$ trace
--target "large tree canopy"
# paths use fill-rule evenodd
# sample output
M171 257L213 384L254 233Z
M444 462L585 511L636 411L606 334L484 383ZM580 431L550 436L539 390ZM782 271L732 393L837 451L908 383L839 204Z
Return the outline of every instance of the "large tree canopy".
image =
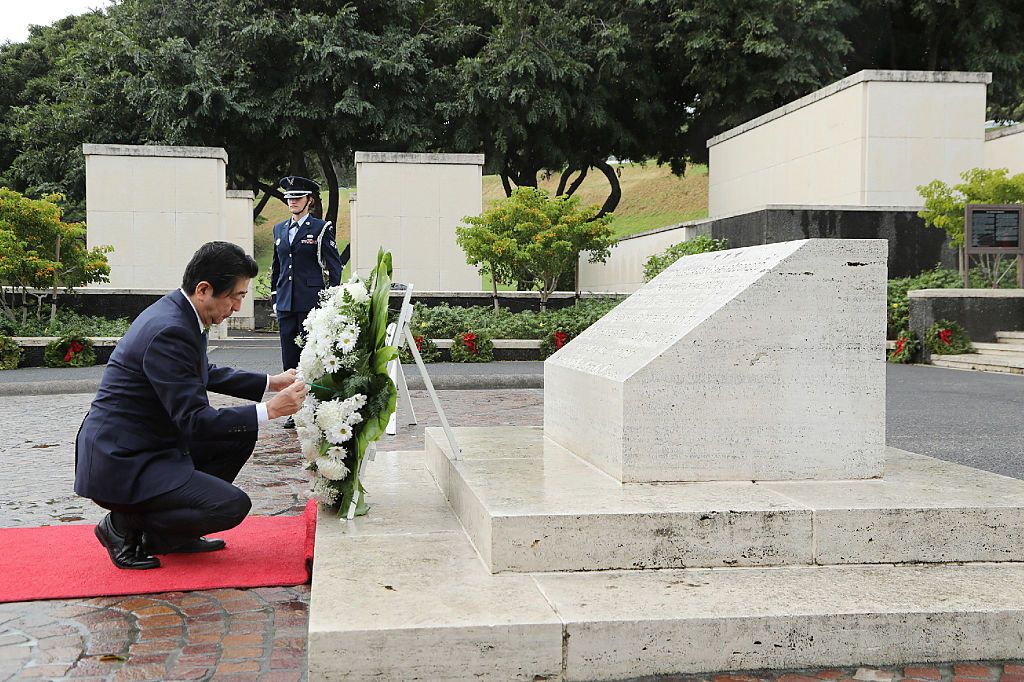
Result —
M652 159L681 173L687 162L706 160L706 139L862 68L989 70L995 75L989 93L990 116L1003 120L1024 118L1024 5L983 0L360 0L340 4L329 0L117 0L108 8L35 29L26 43L0 45L0 183L34 196L60 191L69 197L69 214L79 218L84 194L83 142L220 146L228 149L231 187L259 190L266 201L278 176L295 173L321 179L332 192L325 217L334 221L338 208L336 168L349 166L354 150L483 152L510 194L514 186L534 186L545 173L561 174L558 192L571 195L591 168L604 173L612 187L602 211L612 211L618 199L618 184L608 158Z

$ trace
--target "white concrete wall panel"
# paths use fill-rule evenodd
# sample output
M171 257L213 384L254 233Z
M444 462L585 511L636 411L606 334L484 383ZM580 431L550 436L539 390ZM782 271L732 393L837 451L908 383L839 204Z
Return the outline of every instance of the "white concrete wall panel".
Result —
M884 240L805 240L690 256L677 262L545 362L545 435L621 481L659 481L861 479L881 476L884 444L884 361L886 246Z
M1024 134L1024 123L1007 128L997 129L988 132L984 146L984 166L991 169L1002 168L1008 169L1011 175L1024 173Z
M696 236L698 228L685 225L621 239L610 253L609 257L605 263L589 263L589 252L584 252L580 258L580 290L587 292L615 292L632 293L644 284L643 269L646 262L651 256L660 253L671 246Z
M198 247L211 240L226 240L238 244L249 254L253 254L252 192L226 192L226 152L216 148L86 144L82 146L86 161L87 242L88 246L109 245L115 249L108 257L111 267L110 280L106 287L139 290L170 290L179 287L183 270ZM252 327L253 316L252 299L250 295L236 317L235 326Z
M740 213L775 204L828 205L921 205L916 187L935 179L957 182L961 171L984 164L985 85L991 81L991 74L896 71L862 71L709 140L709 216L716 217Z
M480 291L481 279L476 269L465 262L465 256L455 239L455 229L467 215L478 215L482 209L482 155L381 153L360 153L356 154L358 201L353 203L352 254L353 271L365 278L375 264L378 249L382 247L392 252L395 281L413 283L419 291Z

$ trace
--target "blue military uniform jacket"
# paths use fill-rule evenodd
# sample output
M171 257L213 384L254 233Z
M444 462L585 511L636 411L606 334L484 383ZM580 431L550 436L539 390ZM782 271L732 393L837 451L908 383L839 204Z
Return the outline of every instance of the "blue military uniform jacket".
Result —
M279 312L308 312L318 305L318 292L324 288L324 280L318 256L318 238L323 259L328 272L328 287L340 284L342 265L337 247L334 228L320 219L309 216L298 230L293 241L289 242L288 231L291 219L276 224L273 231L274 251L271 278L271 301Z
M190 441L229 439L258 431L258 416L253 405L216 409L209 406L207 390L257 402L265 394L267 375L217 367L208 363L205 336L200 333L196 312L181 291L171 292L149 307L134 321L111 355L96 396L77 437L75 491L81 496L110 503L129 504L141 502L184 485L195 470L188 452Z

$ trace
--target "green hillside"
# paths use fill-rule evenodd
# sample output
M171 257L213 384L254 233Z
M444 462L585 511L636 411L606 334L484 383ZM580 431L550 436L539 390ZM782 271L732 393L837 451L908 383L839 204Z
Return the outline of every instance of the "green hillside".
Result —
M708 183L707 166L691 165L683 177L673 176L666 165L661 167L653 164L625 164L617 166L623 196L615 212L613 226L618 236L625 236L685 221L707 217ZM257 260L262 271L269 270L272 254L271 246L273 225L287 218L289 214L286 206L273 198L264 209L256 224L254 246ZM607 181L601 173L592 169L577 193L585 204L602 204L610 190ZM339 247L348 242L350 226L348 199L349 190L342 190L337 228ZM505 195L498 176L485 176L483 180L483 198L485 207ZM557 186L558 176L541 181L541 186L553 194ZM325 203L327 198L325 192L321 196Z

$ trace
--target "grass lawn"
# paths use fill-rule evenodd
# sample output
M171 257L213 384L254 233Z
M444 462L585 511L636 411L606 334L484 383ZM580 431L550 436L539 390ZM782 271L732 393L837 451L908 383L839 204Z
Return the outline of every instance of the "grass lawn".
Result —
M622 198L614 214L613 227L617 236L626 236L678 223L707 217L708 175L706 165L690 165L682 178L672 175L667 166L660 167L653 163L642 164L630 163L617 166L622 193ZM269 271L272 257L272 226L289 217L287 206L276 199L271 199L258 219L254 229L254 244L255 256L261 270ZM603 203L610 189L608 182L602 173L592 169L577 192L585 205ZM348 198L351 188L339 190L339 214L336 227L339 250L350 240L350 219ZM483 204L486 209L496 200L505 197L499 176L484 176L483 181ZM541 180L540 186L553 194L557 187L558 175ZM481 284L482 290L490 290L490 279L485 277ZM321 202L327 202L327 192L321 192Z

